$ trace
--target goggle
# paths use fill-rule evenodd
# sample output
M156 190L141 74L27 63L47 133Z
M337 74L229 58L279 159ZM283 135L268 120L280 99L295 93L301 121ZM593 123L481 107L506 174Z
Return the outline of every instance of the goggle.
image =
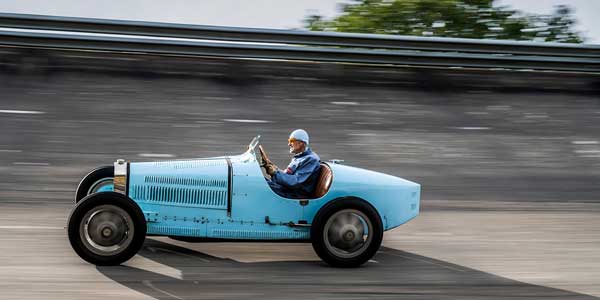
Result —
M288 141L288 143L292 143L296 141L300 141L294 138L289 138Z

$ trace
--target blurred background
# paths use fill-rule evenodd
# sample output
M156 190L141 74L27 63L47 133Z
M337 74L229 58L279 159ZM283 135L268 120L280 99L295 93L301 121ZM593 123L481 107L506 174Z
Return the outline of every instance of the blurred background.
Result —
M15 66L5 65L1 75L2 107L0 122L2 156L1 191L3 200L32 200L38 198L69 202L80 178L96 166L110 164L119 157L133 161L216 156L241 153L253 136L260 134L266 150L278 165L285 166L289 161L287 138L292 129L305 128L311 136L312 147L324 160L344 159L347 164L377 170L422 183L424 205L429 200L581 201L597 201L600 193L600 146L598 86L589 76L557 74L388 68L305 63L150 57L136 57L70 53L54 56L50 64L41 57Z

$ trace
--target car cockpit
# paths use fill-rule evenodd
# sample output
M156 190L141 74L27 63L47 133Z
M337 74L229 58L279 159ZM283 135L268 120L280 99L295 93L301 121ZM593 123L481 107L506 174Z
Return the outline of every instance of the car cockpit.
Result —
M331 185L333 178L333 173L329 165L324 162L320 162L320 167L316 179L316 185L311 197L307 199L315 199L323 197L328 191ZM266 152L260 143L260 134L259 136L254 137L248 146L248 150L253 152L257 161L266 180L270 180L270 176L267 173L265 167L265 162L270 161Z

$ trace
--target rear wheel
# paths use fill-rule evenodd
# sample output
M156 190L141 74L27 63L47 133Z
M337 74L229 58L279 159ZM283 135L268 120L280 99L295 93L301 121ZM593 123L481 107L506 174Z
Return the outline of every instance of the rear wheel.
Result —
M68 220L68 236L72 247L81 258L95 265L118 265L133 257L139 250L143 244L146 234L146 223L144 215L136 203L124 195L113 192L100 192L88 196L82 199L73 210Z
M75 201L76 203L88 195L100 192L104 192L113 191L114 187L113 179L114 177L114 166L104 166L96 169L91 172L84 177L77 188Z
M373 257L380 247L383 235L383 226L377 212L372 206L361 199L347 197L335 200L323 207L314 218L311 228L311 239L314 250L321 259L332 266L341 267L358 267Z

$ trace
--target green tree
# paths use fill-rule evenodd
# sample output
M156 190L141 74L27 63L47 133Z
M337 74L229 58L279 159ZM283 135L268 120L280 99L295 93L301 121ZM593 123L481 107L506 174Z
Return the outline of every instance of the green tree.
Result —
M495 39L528 40L579 43L583 42L583 38L572 28L575 20L569 7L565 6L557 6L554 12L550 15L527 15L506 6L493 6L494 0L360 0L343 6L341 15L331 20L327 20L318 15L310 15L304 20L307 28L316 31L328 31L426 36L471 38L478 39Z

